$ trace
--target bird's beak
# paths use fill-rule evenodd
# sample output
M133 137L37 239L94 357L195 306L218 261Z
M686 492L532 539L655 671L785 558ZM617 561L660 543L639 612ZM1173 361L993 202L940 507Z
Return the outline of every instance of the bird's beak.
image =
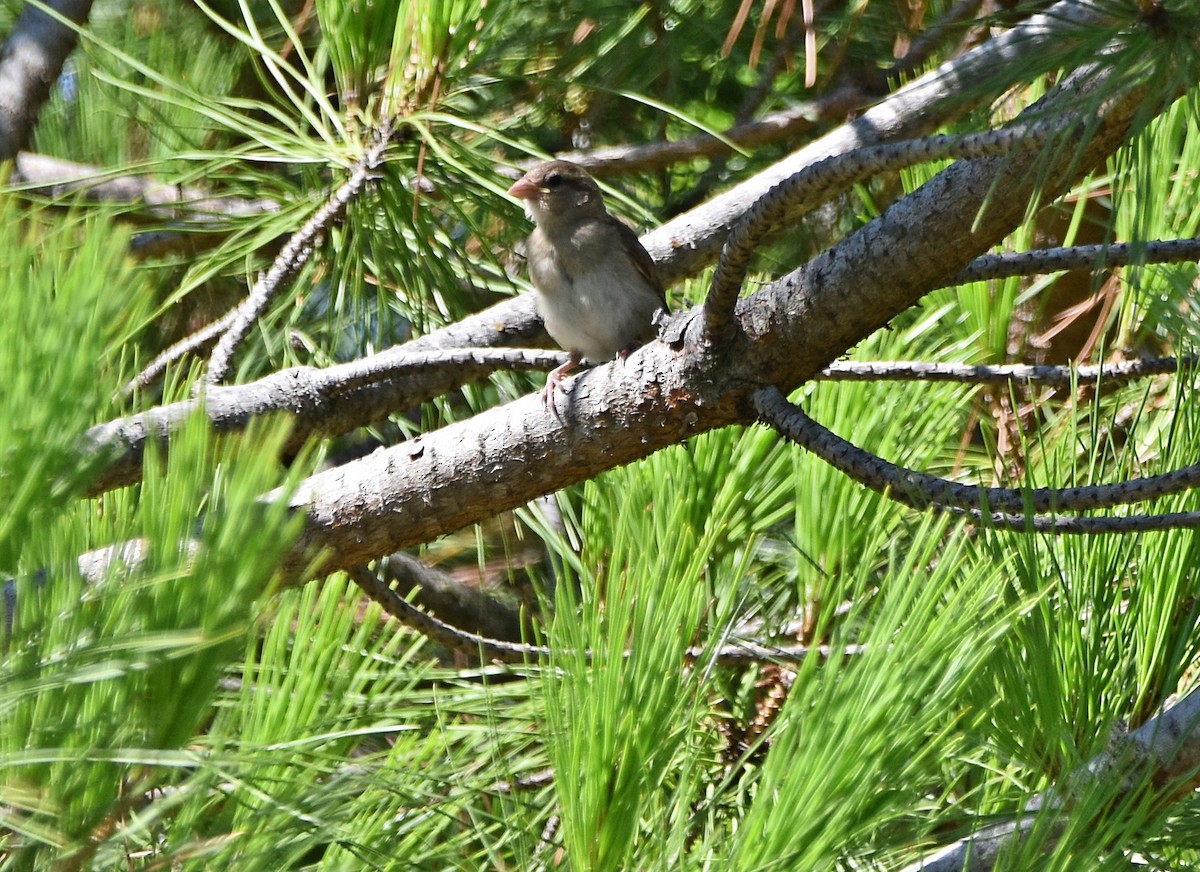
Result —
M529 180L528 177L523 177L512 185L507 193L511 196L524 200L531 200L536 198L539 192L538 186Z

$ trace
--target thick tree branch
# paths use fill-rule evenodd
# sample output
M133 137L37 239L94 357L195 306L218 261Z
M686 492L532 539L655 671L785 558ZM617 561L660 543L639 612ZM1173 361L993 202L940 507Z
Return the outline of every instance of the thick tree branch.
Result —
M325 554L323 570L358 565L377 556L436 537L543 494L645 456L699 432L755 418L751 396L764 383L792 387L812 378L823 366L961 270L976 255L994 245L1024 218L1033 197L1055 196L1114 151L1123 142L1147 94L1133 91L1099 111L1091 134L1074 149L1059 149L1039 159L1052 162L1041 175L1029 171L1031 153L958 162L873 222L803 267L739 303L738 316L742 328L724 349L703 348L696 313L684 313L667 326L666 339L652 343L628 358L590 371L567 383L566 399L556 417L535 397L528 397L308 479L293 501L309 517L305 554L298 550L284 568L285 575L303 573L314 554ZM1031 111L1042 119L1064 112L1063 129L1075 129L1068 112L1105 80L1095 69L1069 77ZM1049 187L1038 185L1039 177L1054 180Z
M412 407L502 369L545 371L564 362L563 352L523 349L481 349L459 348L422 350L421 342L395 347L369 358L326 368L298 367L283 370L252 383L234 386L209 386L202 397L161 406L139 414L92 427L85 436L85 453L108 457L108 463L89 487L89 496L139 480L146 444L153 440L165 446L169 436L194 414L204 414L216 432L235 432L245 429L254 418L286 414L294 425L283 449L294 453L309 439L337 436L384 418L394 410Z
M13 159L29 142L39 113L61 72L64 62L77 43L77 33L72 27L32 4L26 2L0 54L0 161ZM91 0L44 0L46 7L78 25L86 22L91 6Z
M732 327L735 302L746 278L750 264L765 239L829 198L856 183L881 173L950 157L967 158L1010 153L1017 145L1027 148L1042 145L1050 134L1061 133L1061 124L1043 124L1030 127L1012 127L963 136L939 136L867 147L847 155L825 159L807 167L772 188L745 213L731 231L722 249L704 305L705 331L711 342L725 336Z
M1087 37L1094 38L1098 27L1122 25L1112 9L1079 0L1061 0L1051 8L901 88L848 123L804 147L754 177L646 235L642 241L649 252L660 264L660 274L668 286L680 277L694 274L715 259L732 226L772 187L810 165L828 157L894 139L912 138L925 135L1028 76L1031 68L1044 64L1046 57L1060 57Z

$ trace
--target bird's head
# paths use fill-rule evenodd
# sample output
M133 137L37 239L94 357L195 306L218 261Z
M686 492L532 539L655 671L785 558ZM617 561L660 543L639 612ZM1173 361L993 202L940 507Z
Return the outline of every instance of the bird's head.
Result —
M605 212L602 194L595 180L581 167L568 161L557 160L540 163L531 169L508 190L509 194L522 200L530 217L541 226L546 222L563 222Z

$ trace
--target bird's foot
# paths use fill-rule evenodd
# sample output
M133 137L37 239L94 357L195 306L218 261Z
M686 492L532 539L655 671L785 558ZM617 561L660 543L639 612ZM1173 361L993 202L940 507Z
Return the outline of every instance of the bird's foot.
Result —
M541 393L542 402L557 413L555 406L555 392L561 388L562 377L556 369L549 374Z
M549 373L544 387L541 392L541 397L543 402L557 418L561 418L556 402L556 395L559 390L566 392L562 385L564 375L576 367L580 359L572 356L569 360Z

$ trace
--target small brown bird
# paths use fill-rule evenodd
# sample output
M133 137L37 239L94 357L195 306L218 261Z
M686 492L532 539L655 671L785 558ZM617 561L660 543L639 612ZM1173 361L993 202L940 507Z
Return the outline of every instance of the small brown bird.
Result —
M538 310L551 337L570 354L570 360L550 373L542 395L544 401L553 404L553 392L564 376L584 359L596 364L628 353L655 337L654 313L666 309L665 297L652 260L632 230L607 212L599 186L581 166L562 160L541 163L530 170L508 190L510 195L520 198L537 226L527 241L527 255L531 279L537 293Z

